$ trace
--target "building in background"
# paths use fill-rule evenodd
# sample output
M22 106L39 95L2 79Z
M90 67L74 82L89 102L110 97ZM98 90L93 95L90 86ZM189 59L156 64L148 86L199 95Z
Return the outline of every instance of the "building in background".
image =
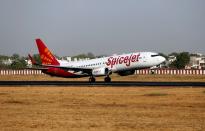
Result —
M13 60L9 58L10 59L6 59L2 60L2 64L7 65L11 65L13 61Z
M201 53L195 53L197 54L192 54L190 57L190 61L189 65L186 66L186 69L205 69L205 55L199 54Z
M168 56L168 63L171 63L175 61L176 60L176 56L172 55L170 56Z

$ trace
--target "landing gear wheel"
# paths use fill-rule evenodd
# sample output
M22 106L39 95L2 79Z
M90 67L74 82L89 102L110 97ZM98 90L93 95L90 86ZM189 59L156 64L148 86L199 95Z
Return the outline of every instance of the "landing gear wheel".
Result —
M111 82L111 78L108 76L104 78L104 81L107 82Z
M94 78L93 76L89 78L89 82L95 82L96 81L95 76Z

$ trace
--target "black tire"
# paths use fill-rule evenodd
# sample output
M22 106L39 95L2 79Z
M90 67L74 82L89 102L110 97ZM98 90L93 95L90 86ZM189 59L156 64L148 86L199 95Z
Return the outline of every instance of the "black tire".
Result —
M96 81L95 77L91 77L89 78L89 82L95 83L94 82Z
M109 76L104 78L104 82L111 82L111 78Z

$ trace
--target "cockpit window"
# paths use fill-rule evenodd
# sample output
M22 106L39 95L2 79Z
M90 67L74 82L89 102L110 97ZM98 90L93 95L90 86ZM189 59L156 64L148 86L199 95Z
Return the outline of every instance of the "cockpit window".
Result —
M156 55L151 55L151 57L155 57L160 55L158 54L154 54Z

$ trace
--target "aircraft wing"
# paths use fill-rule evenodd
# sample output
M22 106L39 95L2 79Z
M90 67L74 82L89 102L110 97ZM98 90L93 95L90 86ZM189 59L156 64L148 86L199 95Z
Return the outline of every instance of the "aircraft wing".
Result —
M91 73L93 69L89 68L85 68L71 67L63 66L49 65L41 65L44 67L48 67L46 68L50 67L57 68L69 71L76 71L74 72L82 71L83 72L91 74L89 73Z
M25 68L23 69L36 70L48 70L48 68L44 68L32 67L27 67L29 68Z
M39 67L33 68L29 68L27 69L38 70L47 70L52 67L55 68L63 69L64 70L68 71L72 71L76 72L81 71L85 73L89 73L88 74L92 73L92 69L90 68L85 68L71 67L64 66L54 65L40 64L38 63L32 58L30 54L28 56L31 61L33 65L40 66L43 68L37 68Z

